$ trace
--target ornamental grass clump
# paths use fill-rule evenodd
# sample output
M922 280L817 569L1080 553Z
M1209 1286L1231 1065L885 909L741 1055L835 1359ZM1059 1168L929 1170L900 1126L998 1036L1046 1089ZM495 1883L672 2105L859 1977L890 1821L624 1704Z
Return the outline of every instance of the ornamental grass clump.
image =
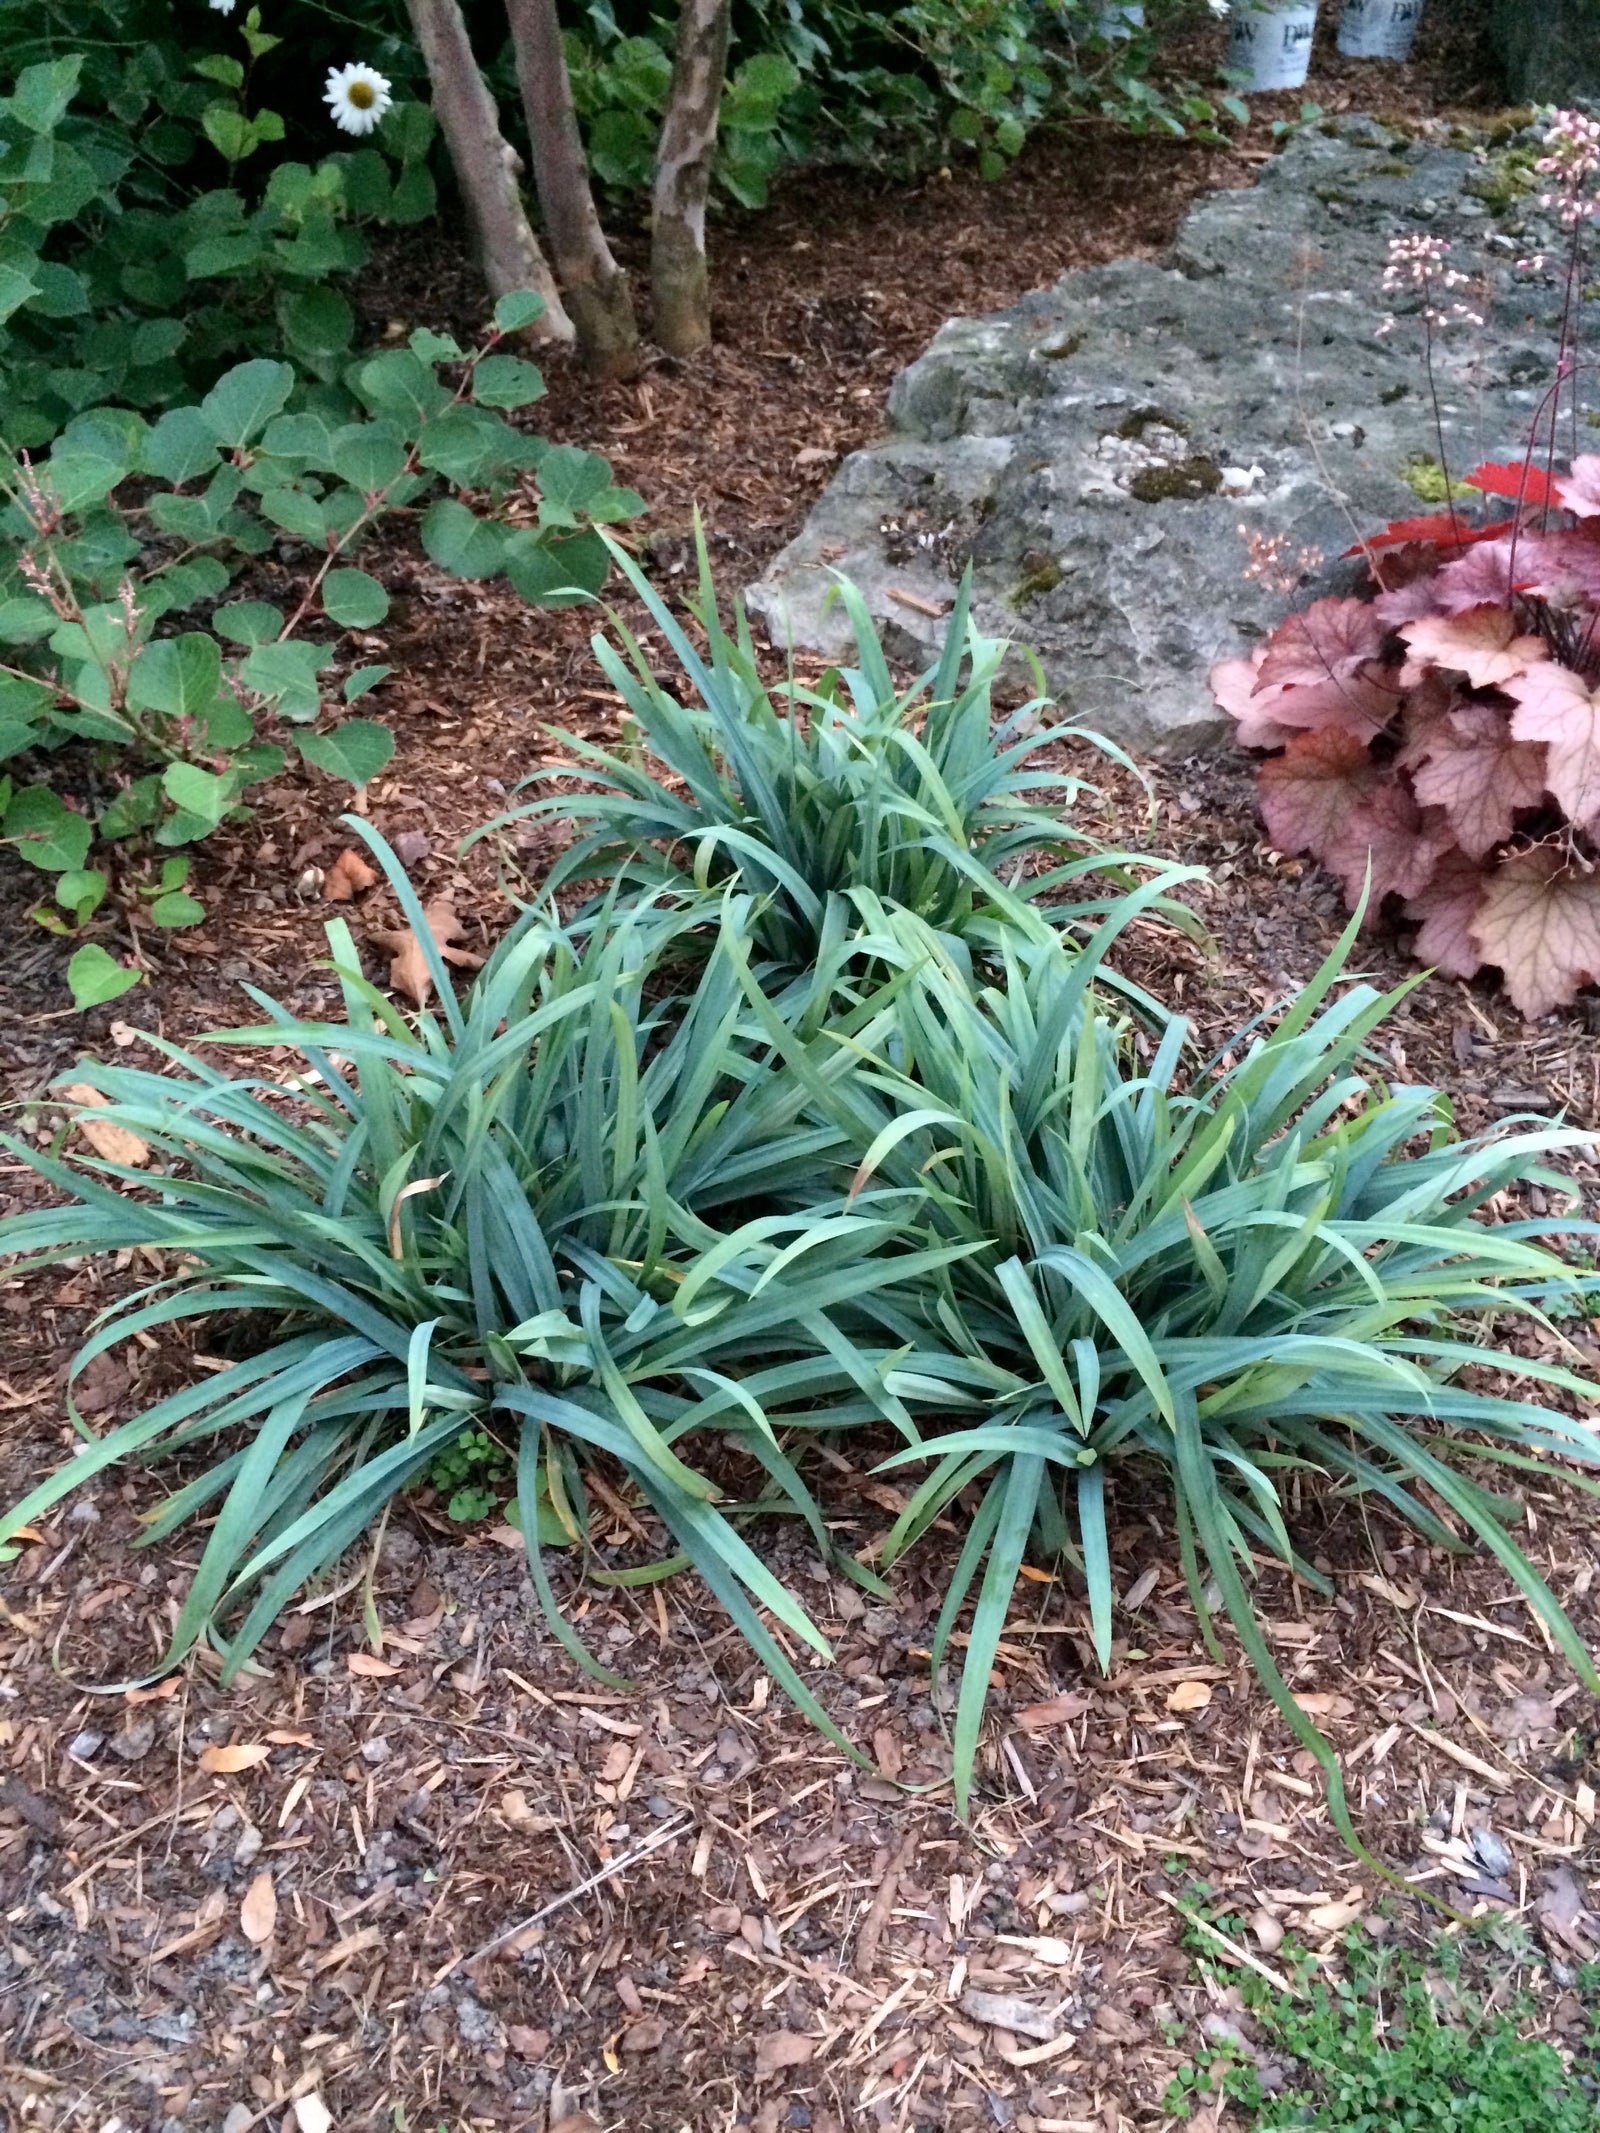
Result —
M78 1254L154 1253L160 1275L101 1314L68 1379L127 1336L205 1316L230 1362L98 1439L72 1410L86 1445L0 1522L0 1542L116 1463L181 1460L190 1471L145 1533L151 1542L196 1519L209 1531L159 1673L209 1637L234 1675L292 1594L328 1569L469 1426L510 1449L533 1579L558 1636L584 1656L551 1595L540 1540L587 1541L584 1466L599 1457L626 1475L801 1707L822 1716L767 1622L825 1652L824 1639L715 1503L720 1491L694 1464L701 1444L734 1434L766 1471L768 1503L805 1518L826 1561L835 1554L824 1523L782 1443L790 1409L811 1429L908 1418L885 1384L886 1356L862 1305L876 1283L929 1271L949 1247L878 1258L901 1224L872 1203L831 1201L811 1185L834 1131L805 1118L806 1092L746 1041L738 964L718 953L696 968L693 994L652 1003L673 932L643 912L595 930L580 953L549 922L530 916L506 937L460 1005L402 869L372 836L427 958L441 1007L409 1024L364 978L344 923L329 926L345 1019L298 1022L255 993L269 1020L212 1041L293 1051L292 1075L231 1074L158 1039L167 1072L96 1063L97 1117L145 1143L153 1169L93 1158L74 1166L5 1141L69 1197L0 1225L0 1248L35 1270Z
M878 906L900 905L950 937L992 942L1001 928L1044 921L1068 926L1106 908L1145 865L1133 853L1109 853L1064 819L1086 786L1063 768L1024 768L1043 747L1068 738L1088 741L1131 769L1114 745L1070 727L1037 728L1038 699L996 727L993 693L1008 646L970 626L968 584L958 594L939 662L900 691L861 594L846 582L838 590L855 632L858 662L808 687L792 676L774 687L764 681L742 609L724 629L702 540L696 618L705 639L702 652L633 560L614 542L612 553L679 666L668 688L623 623L593 640L596 657L624 704L628 724L623 747L611 750L560 733L577 762L543 767L524 783L561 786L503 818L573 821L582 829L548 876L547 891L574 881L620 882L623 895L691 897L734 882L762 899L753 934L764 965L783 978L811 969L826 941L859 929ZM1192 928L1192 915L1173 905L1164 916ZM1027 901L1006 894L1026 878Z
M1207 1644L1220 1659L1213 1615L1220 1608L1290 1727L1327 1767L1333 1814L1353 1842L1332 1754L1284 1685L1257 1617L1248 1582L1261 1561L1283 1564L1319 1592L1332 1586L1297 1548L1284 1518L1284 1483L1314 1472L1455 1553L1477 1544L1502 1563L1583 1679L1598 1678L1583 1642L1512 1533L1521 1505L1460 1468L1497 1460L1511 1473L1549 1455L1600 1464L1600 1441L1587 1421L1539 1401L1462 1389L1461 1371L1488 1364L1587 1403L1596 1388L1557 1362L1526 1359L1490 1347L1495 1323L1581 1309L1596 1286L1538 1241L1556 1222L1487 1223L1484 1204L1522 1179L1565 1189L1545 1161L1593 1136L1542 1122L1456 1142L1439 1092L1379 1083L1364 1042L1411 986L1384 995L1359 982L1333 996L1356 925L1276 1023L1241 1031L1209 1061L1194 1062L1181 1018L1150 1036L1109 1013L1090 980L1137 904L1132 898L1080 954L1045 939L1009 941L995 982L978 985L914 918L899 919L909 972L879 1016L850 1040L859 1067L846 1082L821 1078L827 1038L786 1050L858 1160L851 1189L893 1187L908 1200L910 1233L944 1261L887 1297L920 1332L896 1382L919 1381L923 1438L887 1463L928 1467L881 1555L885 1571L968 1489L982 1489L932 1640L935 1669L969 1601L974 1604L955 1727L955 1793L966 1804L996 1650L1023 1564L1072 1560L1084 1576L1097 1657L1109 1669L1114 1601L1106 1511L1107 1471L1131 1464L1170 1499L1177 1547Z

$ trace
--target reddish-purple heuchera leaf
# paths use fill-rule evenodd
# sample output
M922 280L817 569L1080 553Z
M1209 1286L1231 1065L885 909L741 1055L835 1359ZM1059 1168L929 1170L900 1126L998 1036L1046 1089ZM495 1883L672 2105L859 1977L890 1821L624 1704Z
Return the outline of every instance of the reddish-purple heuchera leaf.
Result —
M1474 688L1497 688L1547 655L1542 638L1520 634L1511 608L1487 602L1450 615L1425 617L1406 623L1400 631L1414 659L1463 673Z
M1290 686L1256 695L1256 705L1270 707L1270 716L1278 725L1302 731L1342 730L1367 744L1388 726L1403 702L1396 668L1370 668L1366 671L1310 685Z
M1600 454L1584 454L1573 458L1568 475L1557 478L1554 484L1556 496L1563 508L1580 517L1600 516Z
M1325 864L1343 880L1348 907L1354 908L1365 888L1369 895L1369 917L1373 918L1390 892L1406 898L1422 892L1440 858L1455 841L1441 808L1419 809L1410 791L1391 771L1347 817L1327 854Z
M1512 594L1512 561L1516 561L1518 582L1526 580L1530 541L1526 536L1517 541L1515 558L1511 539L1505 536L1475 547L1447 563L1439 572L1437 590L1438 604L1446 613L1457 613L1486 602L1506 603Z
M1488 877L1472 932L1474 943L1484 962L1499 966L1512 1002L1528 1017L1539 1017L1572 1001L1579 986L1600 979L1600 874L1582 872L1568 865L1559 849L1543 846L1511 856Z
M1584 829L1600 816L1600 689L1591 690L1580 675L1547 659L1504 685L1517 704L1512 720L1512 733L1517 740L1548 743L1546 774L1548 788L1574 825Z
M1404 905L1405 917L1422 922L1412 948L1418 960L1437 969L1441 974L1465 979L1474 976L1483 963L1470 931L1480 908L1487 872L1459 849L1442 855L1427 886Z
M1370 603L1356 598L1328 597L1317 601L1303 613L1290 616L1273 635L1257 680L1257 691L1288 685L1308 686L1352 676L1380 651L1385 632Z
M1515 811L1539 805L1545 790L1545 755L1540 746L1514 739L1504 709L1469 701L1433 723L1416 746L1413 789L1419 802L1443 807L1455 837L1467 857L1476 861L1511 834Z
M1425 885L1441 853L1453 842L1442 811L1432 809L1426 818L1397 776L1375 764L1363 743L1336 728L1299 737L1261 768L1257 789L1262 815L1274 843L1289 851L1311 851L1344 881L1348 902L1355 904L1370 876L1370 906L1374 914L1387 894L1415 895Z
M1369 797L1381 777L1366 744L1338 728L1293 738L1282 755L1265 762L1258 776L1257 791L1262 816L1273 842L1282 850L1326 856L1353 810Z
M1392 628L1420 617L1439 613L1439 582L1437 569L1430 569L1387 586L1372 600L1373 611L1385 625Z
M1281 747L1290 736L1290 729L1277 723L1270 713L1280 691L1258 698L1254 695L1260 667L1266 656L1265 645L1250 655L1218 662L1210 669L1209 680L1216 704L1237 722L1236 738L1240 747L1270 749Z

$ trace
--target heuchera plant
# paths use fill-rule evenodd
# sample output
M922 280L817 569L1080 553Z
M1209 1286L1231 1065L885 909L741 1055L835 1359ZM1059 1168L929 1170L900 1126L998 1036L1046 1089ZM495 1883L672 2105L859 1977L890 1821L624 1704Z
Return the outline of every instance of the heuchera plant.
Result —
M1373 914L1392 896L1418 928L1415 953L1444 974L1465 979L1496 965L1517 1008L1534 1017L1571 1002L1580 986L1600 979L1600 453L1578 455L1559 473L1552 450L1560 395L1577 370L1569 335L1521 464L1478 466L1465 485L1502 504L1487 523L1472 525L1459 504L1433 516L1400 520L1346 553L1365 556L1365 581L1355 597L1322 599L1287 620L1252 656L1220 662L1210 677L1218 704L1237 720L1241 745L1271 751L1256 786L1266 830L1283 850L1311 853L1340 878L1352 908L1369 882ZM1583 227L1600 211L1592 183L1600 168L1600 127L1578 114L1558 113L1540 167L1555 187L1547 199L1572 235L1571 286L1581 287ZM1418 290L1430 380L1433 335L1467 310L1448 295L1465 281L1442 264L1439 240L1396 240L1385 288ZM1551 451L1539 451L1546 420Z

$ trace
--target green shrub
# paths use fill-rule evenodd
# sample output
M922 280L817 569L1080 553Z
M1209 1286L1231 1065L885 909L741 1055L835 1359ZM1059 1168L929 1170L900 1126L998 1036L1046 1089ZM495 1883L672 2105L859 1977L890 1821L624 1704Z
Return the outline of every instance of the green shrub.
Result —
M101 86L98 111L76 110L87 55L80 50L22 67L0 112L0 436L13 450L43 446L74 416L107 403L156 412L208 388L228 365L254 354L289 355L303 373L327 385L331 404L348 416L358 410L338 387L356 335L356 311L338 283L363 267L370 253L362 226L416 223L434 212L434 189L427 163L435 125L427 106L409 103L390 111L372 144L310 164L280 160L248 197L239 170L284 128L275 112L243 108L247 68L278 41L253 26L255 10L241 25L244 58L150 43L129 47L121 73ZM198 146L220 184L184 188L174 170Z
M1205 2101L1225 2095L1263 2133L1298 2127L1319 2133L1590 2133L1600 2123L1595 2072L1600 2060L1600 1964L1581 1965L1574 1983L1586 2009L1587 2031L1571 2061L1545 2036L1529 2033L1541 2012L1538 1996L1526 1986L1507 1992L1508 1977L1522 1965L1502 1926L1494 1926L1461 1942L1441 1938L1427 1957L1410 1948L1374 1941L1363 1928L1352 1929L1345 1942L1343 1973L1330 1980L1298 1944L1289 1941L1278 1960L1297 1988L1287 1995L1246 1969L1225 1972L1242 1994L1259 2051L1288 2062L1288 2085L1265 2093L1253 2057L1229 2046L1205 2050L1172 2086L1165 2101L1170 2112L1187 2118Z
M550 794L504 817L576 822L585 831L558 859L545 886L613 877L631 894L693 898L734 881L762 899L753 933L764 960L779 977L813 969L822 944L869 925L880 908L899 904L948 937L984 941L1044 910L1056 925L1076 924L1125 889L1141 862L1131 853L1110 854L1062 820L1085 786L1064 770L1026 770L1029 759L1063 737L1086 739L1126 765L1114 745L1069 727L1032 730L1042 703L1028 704L996 733L992 692L1008 646L969 627L968 586L961 586L940 661L903 691L897 689L865 603L852 585L840 589L856 635L858 665L829 672L817 687L765 683L741 609L731 637L721 622L702 543L698 618L707 639L703 656L634 561L617 548L616 559L681 668L670 690L620 623L619 646L597 636L594 653L626 709L625 746L611 751L561 733L578 764L540 769L524 783L599 786ZM1027 882L1028 903L1007 888L1041 858L1061 863ZM1166 917L1193 929L1192 914L1164 903Z
M243 812L248 789L282 769L288 735L306 762L360 787L388 763L393 736L366 717L326 726L323 675L340 655L339 635L381 625L390 605L383 584L351 560L385 517L426 504L420 535L431 559L455 575L477 579L503 572L526 599L555 606L593 593L605 579L609 556L594 526L643 509L633 492L614 487L606 461L574 447L550 447L504 419L543 393L538 369L496 345L539 307L536 295L505 296L484 345L471 353L429 330L352 366L353 421L327 411L287 364L261 358L229 369L198 404L168 409L153 425L132 409L101 407L70 421L45 457L0 468L0 763L16 758L16 776L0 775L0 836L55 881L55 900L36 914L53 931L74 932L95 920L111 886L105 866L88 864L93 843L125 850L116 880L124 909L152 892L139 868L149 849L192 843ZM290 611L263 599L223 600L236 573L289 542L306 556L307 581ZM460 491L498 500L514 474L533 470L541 486L538 523L511 526L470 509ZM137 978L100 949L80 951L71 975L80 1007L121 992ZM41 760L73 743L91 750L97 805L40 780ZM145 917L157 925L195 924L204 909L164 870ZM346 706L380 684L391 669L369 662L349 673L339 694Z

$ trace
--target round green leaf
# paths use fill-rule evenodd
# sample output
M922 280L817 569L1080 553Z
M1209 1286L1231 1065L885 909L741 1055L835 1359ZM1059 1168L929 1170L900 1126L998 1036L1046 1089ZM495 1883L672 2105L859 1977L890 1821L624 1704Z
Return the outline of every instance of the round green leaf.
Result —
M389 596L379 581L359 569L340 568L329 571L323 583L322 600L325 612L335 621L346 627L364 629L372 628L383 621L389 610Z
M545 301L537 292L530 290L509 291L499 298L494 309L494 323L499 332L507 334L523 330L543 316L547 308Z
M393 753L394 739L390 730L373 720L358 718L348 720L328 733L303 735L297 742L302 756L318 768L357 787L363 787L386 767Z
M191 926L202 922L206 915L205 908L197 899L183 891L172 891L157 897L149 907L149 918L156 927L175 928Z
M81 1011L117 998L140 982L140 973L116 962L103 947L91 942L78 949L69 962L67 976L75 1007Z

